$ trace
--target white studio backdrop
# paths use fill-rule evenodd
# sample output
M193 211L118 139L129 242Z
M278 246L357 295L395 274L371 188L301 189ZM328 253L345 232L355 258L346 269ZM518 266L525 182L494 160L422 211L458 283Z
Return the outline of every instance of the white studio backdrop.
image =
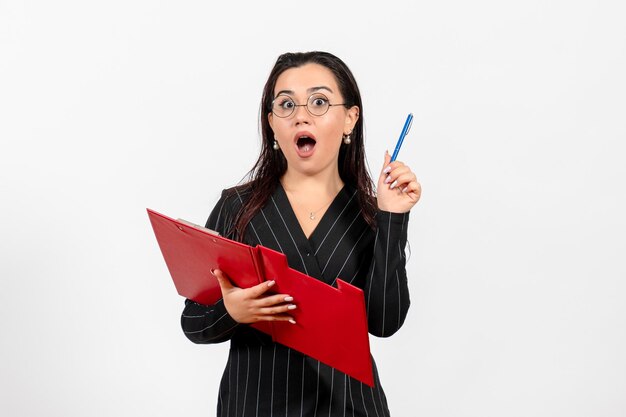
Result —
M370 338L393 415L433 417L626 416L626 270L623 259L626 247L625 149L626 131L626 7L622 1L463 1L383 3L343 2L162 2L131 0L105 2L0 0L0 416L134 416L215 415L218 388L229 344L196 346L185 338L178 324L184 301L175 292L148 222L145 207L202 224L224 188L235 185L251 167L259 148L258 111L262 87L278 54L288 51L326 50L340 56L352 69L363 92L368 158L373 172L380 170L384 150L393 146L409 110L416 119L399 157L412 167L423 185L423 198L411 213L409 274L412 304L405 326L390 339Z

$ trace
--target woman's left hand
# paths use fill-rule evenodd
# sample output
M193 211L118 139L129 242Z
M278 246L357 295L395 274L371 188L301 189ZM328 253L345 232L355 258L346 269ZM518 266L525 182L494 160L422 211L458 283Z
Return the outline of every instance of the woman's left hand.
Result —
M407 212L419 201L421 194L421 185L417 180L415 175L408 166L397 160L390 163L391 157L387 151L385 154L385 160L377 185L377 203L380 210L396 213L402 213Z

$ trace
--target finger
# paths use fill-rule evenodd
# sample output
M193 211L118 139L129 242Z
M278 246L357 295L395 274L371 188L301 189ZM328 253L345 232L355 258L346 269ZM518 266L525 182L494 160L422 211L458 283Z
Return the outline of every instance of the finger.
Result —
M391 169L393 169L389 167L391 156L388 152L389 151L385 151L384 159L384 163L382 168L381 170L380 179L383 180Z
M410 168L404 164L394 167L391 164L392 169L388 175L386 177L384 181L384 184L389 184L398 179L399 176L411 172Z
M263 282L247 289L247 295L251 298L257 298L259 297L267 291L273 286L274 286L275 282L274 280L270 280L270 281Z
M265 315L275 315L288 312L297 309L296 305L292 304L289 304L285 305L276 306L261 308L258 310L260 314Z
M389 163L382 171L379 180L379 184L390 183L390 178L394 179L393 178L398 175L399 170L404 170L405 164L399 161L395 161Z
M217 279L221 289L222 293L223 294L224 294L235 289L227 275L222 272L222 271L218 269L213 269L215 270L211 270L211 272Z
M282 304L286 302L293 302L293 297L286 294L278 294L276 295L266 296L257 299L254 305L259 308L264 307L270 307L278 304Z
M410 172L411 172L411 170L409 166L402 163L400 163L393 167L393 168L389 175L392 176L397 176L403 173Z
M261 315L254 317L255 321L276 321L289 322L293 324L297 324L296 323L295 319L291 316L286 314L278 314L274 315Z
M420 198L422 190L421 185L419 182L415 181L411 181L402 189L400 190L404 193L411 194L416 198L417 201Z
M408 171L408 172L402 174L397 177L389 186L390 189L393 189L399 187L402 189L408 185L411 181L416 181L416 177L415 176L412 172Z
M391 161L391 156L388 151L388 150L385 151L384 160L384 164L383 168L384 168L389 165L389 164Z

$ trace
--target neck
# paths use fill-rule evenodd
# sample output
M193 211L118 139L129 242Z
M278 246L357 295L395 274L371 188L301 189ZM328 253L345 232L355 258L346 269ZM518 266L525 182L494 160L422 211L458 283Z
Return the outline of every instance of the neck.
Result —
M292 171L288 169L281 179L281 183L285 191L294 194L302 194L303 192L311 196L316 196L329 195L334 196L341 190L344 184L339 175L338 170L327 172L323 172L313 175L308 175L303 173Z
M332 173L324 175L324 171L316 173L315 175L305 175L302 173L288 170L281 179L281 183L293 210L307 237L311 234L314 227L320 220L326 210L339 193L343 186L343 182L336 170Z

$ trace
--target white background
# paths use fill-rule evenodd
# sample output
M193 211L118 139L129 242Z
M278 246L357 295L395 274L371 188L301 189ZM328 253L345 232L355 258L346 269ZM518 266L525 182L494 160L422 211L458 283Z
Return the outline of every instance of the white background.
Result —
M384 150L393 146L408 111L416 117L400 157L414 169L423 186L423 198L411 213L409 274L412 304L405 326L391 339L371 339L393 416L569 416L626 416L626 237L625 159L626 121L626 7L623 1L489 1L383 2L238 2L118 0L108 2L0 0L0 414L4 416L214 416L219 383L229 344L199 346L187 341L178 324L184 301L176 293L149 225L145 207L203 224L223 188L236 184L253 164L259 148L258 113L262 87L278 54L288 51L327 50L343 58L355 73L363 93L368 157L372 171L379 171Z

